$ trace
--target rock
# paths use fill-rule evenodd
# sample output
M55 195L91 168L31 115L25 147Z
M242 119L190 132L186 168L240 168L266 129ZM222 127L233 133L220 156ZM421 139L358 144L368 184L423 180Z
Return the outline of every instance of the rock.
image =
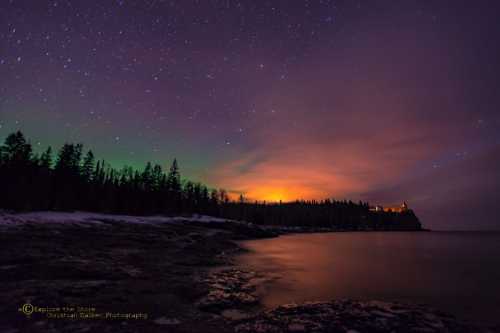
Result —
M292 332L301 332L305 331L305 326L300 324L292 324L288 325L288 330Z
M261 313L237 325L235 329L238 332L253 332L268 328L275 332L346 332L350 333L361 332L427 332L431 333L444 332L460 332L464 333L481 332L477 327L471 327L449 316L441 316L431 309L423 306L398 304L381 302L380 303L343 300L342 301L320 302L311 302L298 305L292 304L278 307L272 310Z
M251 278L255 276L255 272L246 272L235 269L229 269L220 271L214 272L204 281L209 285L209 292L197 302L198 308L206 311L219 313L224 310L254 305L258 303L258 299L253 293L255 290L255 286L250 284Z
M250 317L249 313L247 312L242 311L234 309L227 309L229 310L225 310L221 313L223 317L228 319L231 320L237 320L246 319Z
M159 325L178 325L182 322L181 321L175 318L172 318L160 317L156 319L155 318L154 322Z

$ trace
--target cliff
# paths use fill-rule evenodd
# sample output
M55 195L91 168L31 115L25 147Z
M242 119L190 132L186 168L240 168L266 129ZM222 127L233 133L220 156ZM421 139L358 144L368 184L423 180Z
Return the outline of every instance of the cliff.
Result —
M403 212L370 212L368 217L369 223L365 225L369 228L375 230L382 230L395 231L399 230L404 231L417 231L424 230L422 226L420 221L416 215L413 210L407 210Z

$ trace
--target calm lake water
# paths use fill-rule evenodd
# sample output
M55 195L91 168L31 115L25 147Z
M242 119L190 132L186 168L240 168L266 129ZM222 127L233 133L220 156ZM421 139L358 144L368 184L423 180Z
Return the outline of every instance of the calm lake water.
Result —
M347 232L340 233L306 234L288 235L272 239L246 241L239 244L251 251L237 257L238 264L265 274L271 281L262 284L258 291L266 307L273 307L285 303L344 298L369 299L423 303L456 315L463 319L500 324L500 232Z

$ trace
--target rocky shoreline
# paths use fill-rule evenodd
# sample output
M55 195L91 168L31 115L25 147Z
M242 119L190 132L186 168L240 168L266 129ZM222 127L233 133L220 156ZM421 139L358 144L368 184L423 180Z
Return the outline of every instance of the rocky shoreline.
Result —
M22 332L277 332L387 332L478 332L478 328L461 323L452 317L424 307L376 302L359 302L348 300L283 306L265 312L260 306L255 291L258 285L265 282L266 277L256 272L239 270L232 266L233 255L241 250L233 240L240 240L276 236L276 230L266 230L251 224L206 217L135 217L85 213L58 213L12 214L0 212L0 313L0 331L13 333ZM37 308L23 312L23 304L29 304Z
M198 302L198 307L206 311L212 312L225 318L236 333L267 332L336 332L340 333L373 332L457 332L461 333L484 332L499 332L499 327L487 327L461 321L451 315L424 305L377 301L364 301L344 299L325 302L308 302L300 304L286 304L267 310L260 308L256 289L259 283L266 283L267 277L256 272L232 268L216 270L206 279L210 292Z

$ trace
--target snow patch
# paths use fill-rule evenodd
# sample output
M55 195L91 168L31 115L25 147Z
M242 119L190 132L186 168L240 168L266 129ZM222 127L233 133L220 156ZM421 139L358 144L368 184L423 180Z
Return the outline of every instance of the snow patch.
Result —
M8 213L0 211L0 225L5 226L15 226L33 223L33 224L46 223L56 224L60 223L65 224L75 224L83 226L86 224L98 224L105 225L106 221L129 223L155 224L170 223L187 223L191 222L214 223L234 222L235 221L209 216L196 214L190 217L180 216L171 217L163 216L140 216L120 215L84 212L60 212L46 211L23 213Z

